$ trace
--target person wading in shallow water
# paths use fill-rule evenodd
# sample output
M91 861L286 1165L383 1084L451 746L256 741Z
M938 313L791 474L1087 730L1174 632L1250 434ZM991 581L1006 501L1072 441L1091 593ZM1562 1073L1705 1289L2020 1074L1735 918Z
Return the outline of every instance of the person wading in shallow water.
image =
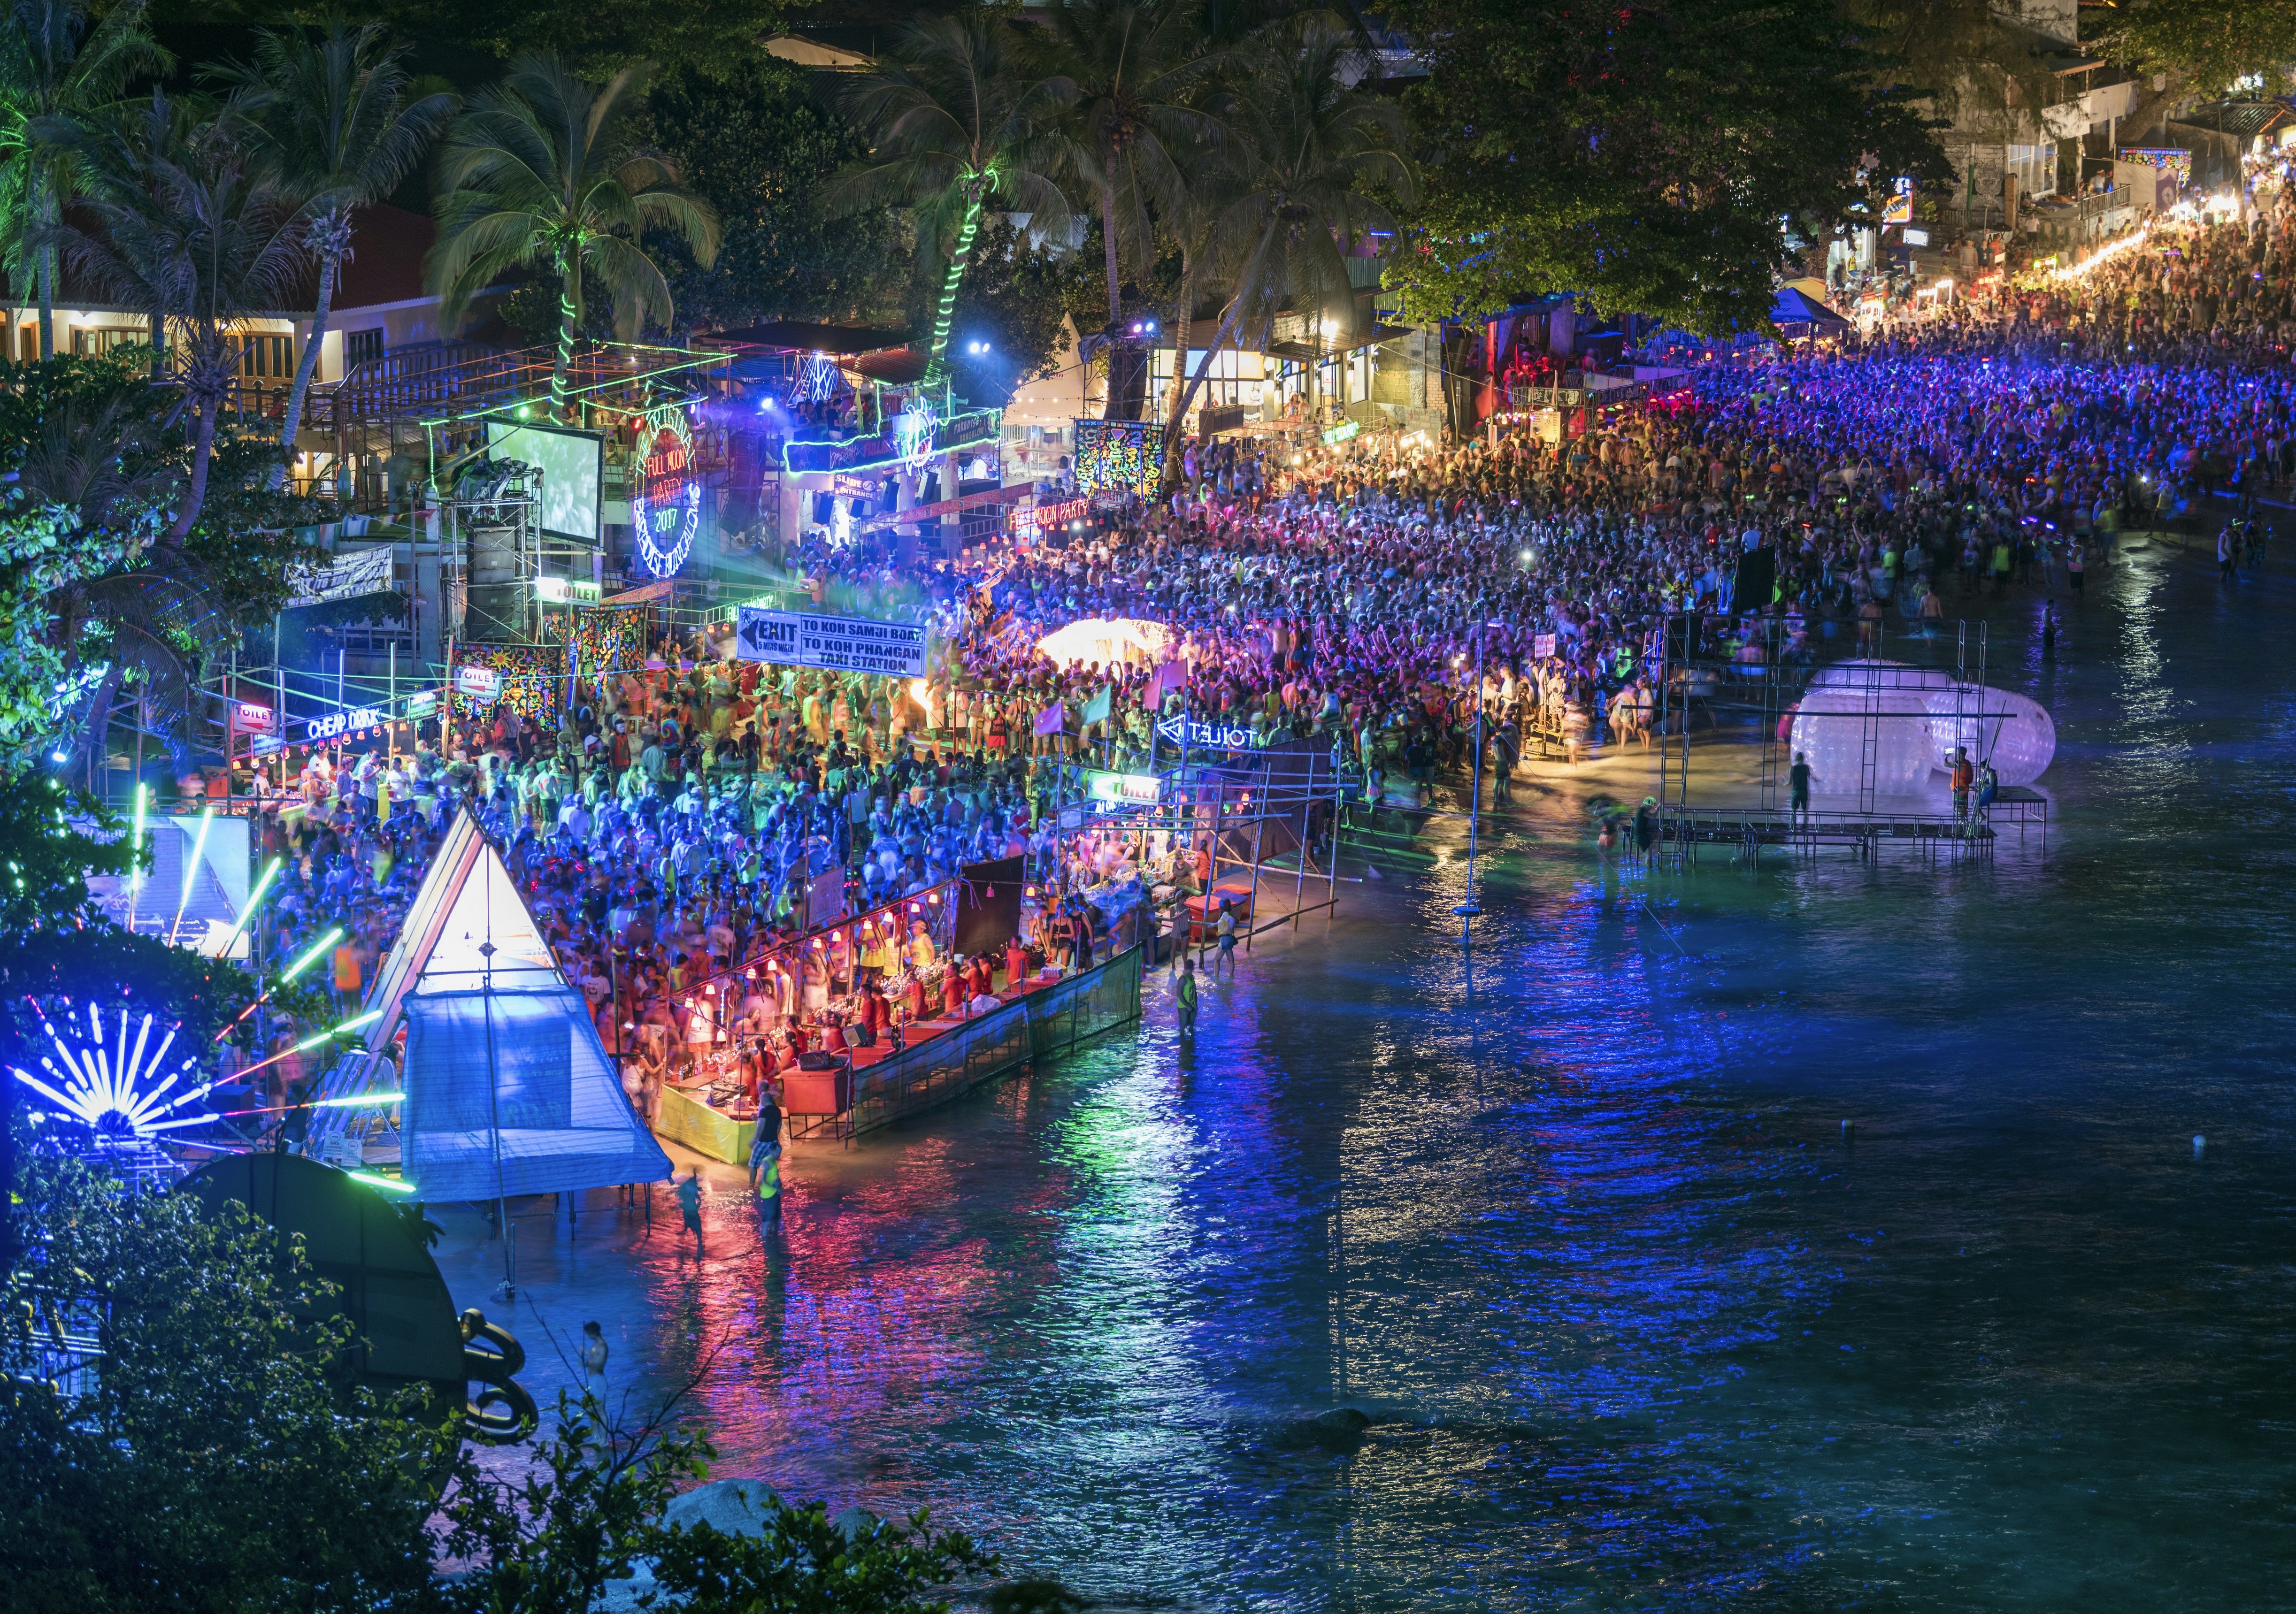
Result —
M702 1229L700 1212L701 1195L699 1167L685 1179L676 1184L676 1197L680 1207L685 1227L694 1235L697 1255L701 1254Z
M1183 961L1182 971L1176 991L1180 1031L1185 1036L1193 1036L1195 1025L1199 995L1194 960L1191 957Z
M609 1348L603 1336L601 1324L593 1320L584 1324L579 1356L586 1376L585 1397L597 1402L603 1409L608 1394L605 1370L609 1356Z

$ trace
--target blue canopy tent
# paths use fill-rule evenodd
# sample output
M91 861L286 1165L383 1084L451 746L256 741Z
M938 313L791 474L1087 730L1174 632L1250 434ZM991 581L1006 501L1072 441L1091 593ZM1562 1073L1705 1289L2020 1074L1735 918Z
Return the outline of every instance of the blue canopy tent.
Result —
M1797 339L1836 335L1850 331L1852 323L1816 299L1793 286L1784 286L1775 291L1770 317L1784 337Z

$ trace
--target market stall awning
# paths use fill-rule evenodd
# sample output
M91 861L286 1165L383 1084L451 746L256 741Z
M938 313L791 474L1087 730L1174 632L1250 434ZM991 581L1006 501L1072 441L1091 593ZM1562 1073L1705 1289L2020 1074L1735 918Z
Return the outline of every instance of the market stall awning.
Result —
M1323 344L1319 349L1306 343L1292 341L1270 342L1267 350L1270 356L1303 362L1316 358L1331 358L1359 348L1374 346L1410 334L1411 327L1377 324L1365 333L1352 339L1335 338Z
M1775 296L1771 315L1772 322L1782 328L1798 324L1811 330L1847 330L1851 323L1821 301L1796 287L1789 285L1779 290Z

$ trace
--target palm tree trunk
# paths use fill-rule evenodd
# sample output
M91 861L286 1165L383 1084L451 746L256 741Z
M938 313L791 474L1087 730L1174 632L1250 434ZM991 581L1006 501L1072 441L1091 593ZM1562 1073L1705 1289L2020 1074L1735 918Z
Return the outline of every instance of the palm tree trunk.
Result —
M1160 480L1160 493L1169 493L1177 484L1180 470L1180 462L1175 452L1183 420L1211 369L1210 356L1221 349L1239 329L1245 299L1240 286L1210 346L1206 364L1181 388L1175 389L1178 394L1173 412L1165 425L1163 466Z
M280 438L283 453L279 463L272 470L269 485L275 492L282 486L294 453L307 398L327 328L332 293L340 269L340 254L326 250L321 254L319 283L313 323L291 388Z
M53 299L55 260L55 250L53 242L42 243L38 250L36 276L39 321L39 356L43 362L54 356ZM46 187L39 184L39 174L36 168L32 179L37 192L36 206L31 209L35 217L46 225Z
M945 372L944 356L950 338L955 300L977 232L984 204L976 198L969 202L938 305L926 378L938 380Z
M1265 258L1275 237L1275 226L1270 225L1234 279L1235 292L1208 349L1207 362L1187 382L1164 430L1164 463L1159 490L1168 493L1179 472L1175 449L1180 423L1211 370L1210 356L1220 350L1239 332L1248 291L1257 283Z
M1120 329L1121 311L1120 272L1114 212L1115 198L1113 184L1103 183L1102 191L1105 277L1110 337L1108 388L1103 410L1103 420L1136 419L1136 390L1145 391L1137 385L1144 353L1136 342L1129 341Z
M1183 262L1176 315L1176 357L1173 389L1174 409L1168 419L1167 427L1168 433L1185 418L1181 410L1193 325L1193 256L1185 241L1181 246ZM1213 355L1208 351L1205 366L1208 370L1213 362Z
M209 394L200 398L188 492L184 506L171 528L157 541L157 549L170 556L179 551L197 520L204 501L210 470L216 424L221 404L221 388L209 391L202 387L201 392Z
M562 260L561 326L551 382L553 415L562 423L570 423L567 396L573 348L580 315L580 265L578 251Z

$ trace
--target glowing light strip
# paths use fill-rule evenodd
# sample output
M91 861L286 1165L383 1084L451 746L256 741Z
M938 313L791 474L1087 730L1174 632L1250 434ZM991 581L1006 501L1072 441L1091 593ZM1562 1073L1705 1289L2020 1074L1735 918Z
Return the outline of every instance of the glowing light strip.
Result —
M345 1175L352 1180L372 1186L393 1192L412 1194L418 1192L414 1185L398 1181L364 1172L346 1172Z
M282 986L290 983L322 954L334 942L340 939L345 932L338 926L332 928L303 955L292 963L281 978Z
M275 857L264 870L240 917L220 948L217 957L227 960L234 946L266 895L271 882L281 871L283 859Z
M369 1104L390 1104L403 1102L406 1096L404 1093L395 1092L338 1097L314 1101L310 1107L345 1107Z
M139 859L132 872L130 886L131 895L141 891L144 876L140 862L145 831L148 795L148 787L139 781L136 789L131 849ZM134 911L131 900L131 917Z
M174 946L183 912L194 886L206 840L214 818L214 809L211 806L203 812L193 852L185 869L183 889L168 936L168 945Z
M381 1018L383 1012L380 1007L306 1039L296 1045L299 1052L313 1047L335 1036Z

